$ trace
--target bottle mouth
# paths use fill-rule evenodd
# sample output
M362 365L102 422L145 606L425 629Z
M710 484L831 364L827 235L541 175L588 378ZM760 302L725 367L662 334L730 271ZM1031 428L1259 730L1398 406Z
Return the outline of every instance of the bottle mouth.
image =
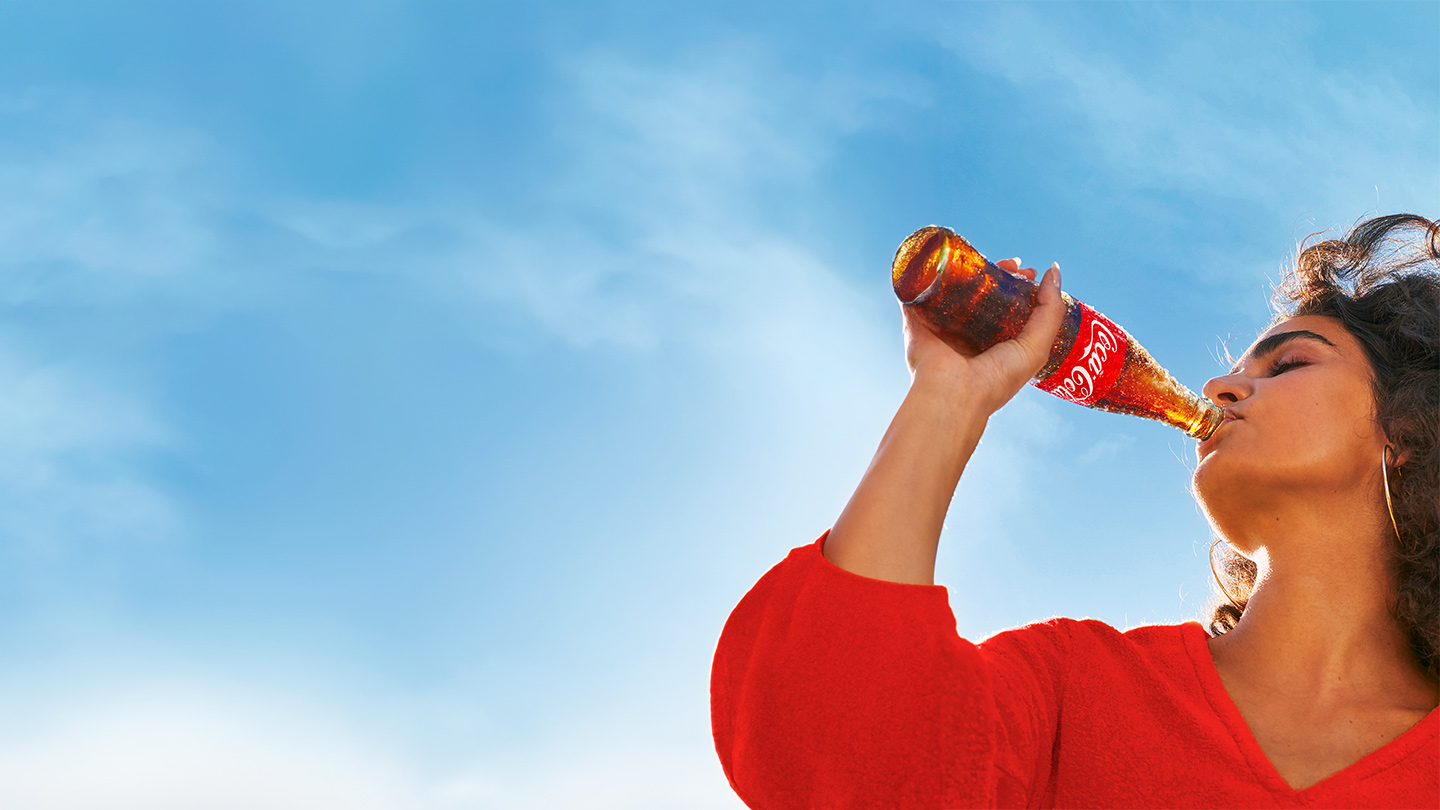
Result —
M1211 436L1214 432L1225 420L1225 413L1223 409L1210 403L1201 400L1203 408L1201 415L1190 427L1186 432L1188 436L1203 441Z
M932 225L917 230L901 243L892 264L892 281L896 295L903 304L912 303L934 284L942 271L951 251L951 237L959 238L956 234L947 228Z

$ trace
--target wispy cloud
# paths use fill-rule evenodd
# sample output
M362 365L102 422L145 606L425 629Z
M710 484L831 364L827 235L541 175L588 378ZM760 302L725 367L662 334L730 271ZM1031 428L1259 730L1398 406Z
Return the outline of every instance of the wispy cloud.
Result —
M1104 437L1092 444L1090 448L1081 454L1076 460L1082 464L1091 464L1113 460L1124 449L1134 444L1133 436L1121 434Z
M37 89L0 100L0 116L10 134L0 141L8 158L0 163L0 240L8 246L0 263L6 278L0 301L11 306L111 306L154 295L181 296L214 273L219 247L212 219L222 201L213 198L216 151L210 140L198 132L170 124L158 125L132 113L117 113L111 105L73 91Z
M766 54L741 44L710 50L682 65L650 65L603 52L569 60L554 125L565 156L549 175L536 178L547 204L544 225L515 224L489 238L493 259L474 265L470 276L482 295L521 303L544 327L578 346L604 342L644 349L674 339L759 344L748 347L772 353L809 327L837 335L858 307L840 268L832 266L798 234L772 220L777 212L814 203L813 175L824 166L838 134L873 123L875 107L925 102L910 83L837 75L806 79L761 67Z
M1064 7L999 4L967 7L966 22L947 31L954 52L972 68L999 77L1033 98L1053 98L1080 123L1088 144L1110 163L1110 181L1142 188L1172 189L1255 205L1289 222L1297 216L1310 218L1320 229L1348 222L1368 208L1434 207L1440 105L1435 97L1417 97L1387 73L1363 74L1325 61L1326 45L1309 40L1304 7L1270 7L1274 15L1220 13L1220 7L1148 6L1135 15L1107 17L1114 25Z
M183 512L147 468L154 459L177 450L182 440L159 413L132 350L145 345L144 333L193 321L196 306L214 299L214 260L219 245L209 222L204 180L214 151L199 133L114 113L80 93L38 89L0 99L0 116L7 124L0 146L8 158L0 163L0 241L7 246L0 260L0 306L6 310L7 330L0 347L0 377L6 384L0 403L0 536L5 550L24 559L63 558L86 542L118 540L149 543L176 538Z
M147 403L120 386L104 382L100 376L53 363L37 363L0 344L0 379L5 380L5 394L0 399L0 537L13 553L47 557L75 552L77 542L119 540L149 543L173 539L181 523L179 509L158 484L140 471L146 458L175 449L176 436Z

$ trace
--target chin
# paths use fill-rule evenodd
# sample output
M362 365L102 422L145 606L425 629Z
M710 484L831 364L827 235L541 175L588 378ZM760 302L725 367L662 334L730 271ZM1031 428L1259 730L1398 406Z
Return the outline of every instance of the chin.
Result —
M1214 451L1199 459L1192 474L1191 493L1204 509L1216 494L1227 487L1227 483L1233 486L1234 475L1226 475L1223 459L1217 466Z
M1255 496L1261 485L1256 476L1237 469L1221 456L1212 452L1198 462L1192 477L1191 492L1206 519L1217 534L1228 542L1238 533L1227 530L1227 523L1251 511Z

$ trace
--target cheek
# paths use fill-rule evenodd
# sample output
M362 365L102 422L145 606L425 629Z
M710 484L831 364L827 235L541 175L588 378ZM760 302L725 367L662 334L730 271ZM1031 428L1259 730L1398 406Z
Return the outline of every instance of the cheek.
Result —
M1288 414L1277 414L1275 432L1277 439L1284 441L1288 453L1293 455L1297 461L1304 460L1339 471L1353 467L1368 448L1376 447L1380 433L1374 421L1372 404L1369 389L1352 384L1321 391L1311 387L1300 392L1292 401Z
M1364 466L1367 449L1375 446L1375 427L1369 412L1369 400L1356 397L1352 392L1331 392L1300 390L1283 400L1286 407L1256 413L1245 421L1243 431L1237 431L1230 455L1239 468L1250 467L1248 474L1254 478L1299 482L1342 481L1352 479Z
M1273 457L1271 463L1300 462L1308 460L1319 462L1335 454L1344 443L1335 441L1341 432L1342 420L1331 404L1318 399L1309 398L1293 402L1285 412L1272 414L1263 426L1258 424L1256 434ZM1353 420L1346 418L1342 421L1348 425Z

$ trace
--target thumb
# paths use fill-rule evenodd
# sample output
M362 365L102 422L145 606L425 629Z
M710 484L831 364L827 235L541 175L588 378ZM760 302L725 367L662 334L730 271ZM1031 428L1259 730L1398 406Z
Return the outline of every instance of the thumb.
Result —
M1053 263L1042 279L1037 296L1037 305L1026 324L1014 340L1024 354L1029 367L1028 374L1032 376L1044 367L1067 310L1060 291L1060 271L1058 263Z

